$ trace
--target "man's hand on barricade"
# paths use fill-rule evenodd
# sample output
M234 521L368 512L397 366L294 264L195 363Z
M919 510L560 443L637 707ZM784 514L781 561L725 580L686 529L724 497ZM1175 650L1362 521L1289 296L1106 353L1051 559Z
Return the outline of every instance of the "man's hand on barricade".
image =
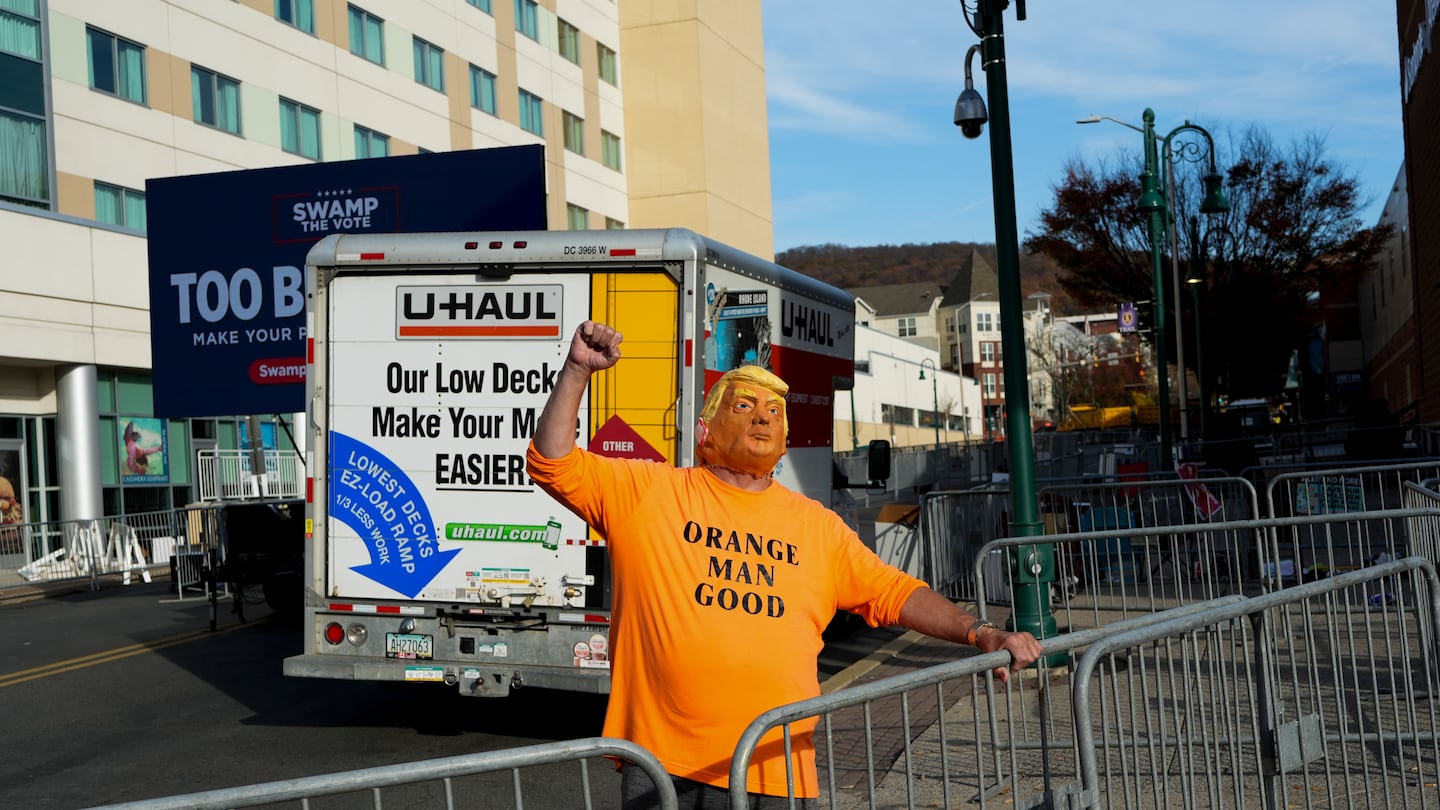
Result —
M1040 643L1031 633L1007 631L988 624L975 633L975 646L982 652L1008 651L1013 658L1010 667L1000 667L993 671L1002 682L1007 682L1011 672L1017 672L1034 663L1044 653Z

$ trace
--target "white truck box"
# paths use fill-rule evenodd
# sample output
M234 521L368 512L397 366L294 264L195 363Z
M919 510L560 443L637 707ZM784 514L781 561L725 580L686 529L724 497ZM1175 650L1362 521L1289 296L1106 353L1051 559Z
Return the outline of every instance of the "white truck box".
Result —
M831 500L833 394L852 385L854 303L847 293L685 230L657 230L331 235L311 249L307 261L308 442L304 653L284 661L286 675L337 679L445 682L470 695L497 696L524 685L605 693L609 688L610 578L603 538L531 483L525 471L525 450L577 326L588 318L612 324L624 334L623 359L615 368L594 375L579 414L577 441L594 453L693 465L693 429L709 383L740 363L767 365L789 383L790 443L777 480L826 504Z

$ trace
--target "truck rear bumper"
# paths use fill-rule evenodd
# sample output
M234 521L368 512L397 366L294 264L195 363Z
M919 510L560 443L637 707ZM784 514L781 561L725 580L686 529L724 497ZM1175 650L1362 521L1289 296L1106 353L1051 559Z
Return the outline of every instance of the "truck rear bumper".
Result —
M607 695L610 690L609 669L568 668L520 665L502 666L447 662L364 658L303 654L283 659L283 674L290 677L316 678L340 680L444 683L456 687L463 696L502 697L523 686Z

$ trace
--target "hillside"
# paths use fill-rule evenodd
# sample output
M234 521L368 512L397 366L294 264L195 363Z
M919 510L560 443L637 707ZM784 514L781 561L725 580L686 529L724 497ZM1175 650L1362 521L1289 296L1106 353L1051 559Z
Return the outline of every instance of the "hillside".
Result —
M949 282L960 262L975 249L994 267L996 261L995 244L945 242L929 244L882 245L865 247L850 247L832 244L796 247L777 254L777 263L842 288L850 288L931 281L944 284ZM1059 270L1046 256L1021 254L1020 259L1022 296L1044 291L1052 295L1052 306L1058 315L1076 314L1080 311L1061 287L1057 278Z

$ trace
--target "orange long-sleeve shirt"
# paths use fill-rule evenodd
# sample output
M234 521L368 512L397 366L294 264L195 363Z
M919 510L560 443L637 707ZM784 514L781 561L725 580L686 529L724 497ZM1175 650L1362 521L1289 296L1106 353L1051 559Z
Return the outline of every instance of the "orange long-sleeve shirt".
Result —
M902 605L922 582L880 560L837 515L817 502L774 483L758 494L733 487L703 468L677 469L664 464L600 457L578 449L560 460L542 457L532 445L527 458L531 478L607 538L614 576L611 640L612 682L604 734L633 741L656 755L669 773L728 789L730 760L741 733L762 711L818 695L817 657L822 647L821 634L837 609L852 610L874 626L897 624ZM762 740L749 767L747 791L777 795L787 793L782 739L778 730ZM796 797L816 797L818 788L810 722L792 727Z

